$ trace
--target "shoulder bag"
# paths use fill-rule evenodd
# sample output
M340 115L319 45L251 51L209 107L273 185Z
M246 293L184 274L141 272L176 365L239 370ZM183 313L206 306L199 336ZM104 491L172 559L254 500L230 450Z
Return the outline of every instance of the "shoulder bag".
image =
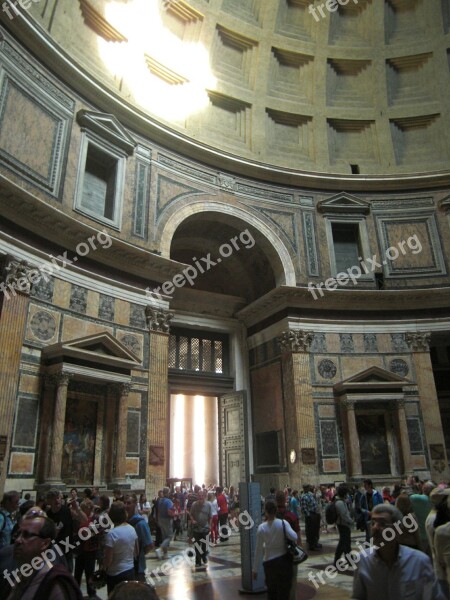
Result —
M292 560L293 564L299 564L304 562L308 557L308 555L304 549L299 546L296 542L286 537L286 534L284 521L282 518L282 523L284 536L286 541L287 548L287 552L290 556Z

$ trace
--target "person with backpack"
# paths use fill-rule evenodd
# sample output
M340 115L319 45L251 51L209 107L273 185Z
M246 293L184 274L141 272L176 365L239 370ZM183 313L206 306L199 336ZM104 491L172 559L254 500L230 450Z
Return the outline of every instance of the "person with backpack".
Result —
M345 558L351 551L351 528L353 524L353 520L350 514L346 500L349 490L345 484L340 484L337 490L337 494L334 499L333 505L334 504L336 511L336 523L339 533L339 540L336 548L334 560L334 567L344 552Z
M18 582L12 572L8 574L8 581L12 588L6 600L82 600L82 595L79 587L73 576L64 565L55 565L40 556L50 547L56 535L56 527L54 521L47 517L43 511L33 511L25 515L20 525L19 533L14 545L14 557L19 567L21 574Z
M128 519L128 524L132 525L134 528L138 537L139 553L138 557L134 560L135 574L138 581L145 582L146 558L147 553L154 549L154 545L152 539L150 530L147 519L144 515L139 514L137 497L135 493L125 496L125 507Z

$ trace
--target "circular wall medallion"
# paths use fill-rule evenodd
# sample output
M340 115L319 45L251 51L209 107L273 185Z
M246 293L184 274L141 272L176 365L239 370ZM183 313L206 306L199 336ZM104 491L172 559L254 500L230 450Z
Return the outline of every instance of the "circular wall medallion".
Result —
M407 363L403 360L401 359L394 359L390 362L389 366L390 370L395 373L401 376L405 377L409 372L409 367Z
M30 324L31 330L35 337L41 340L46 341L50 339L55 335L56 327L56 322L54 317L49 313L45 311L40 311L35 313L31 320Z
M128 335L123 336L120 341L137 356L139 357L140 356L141 348L138 338L135 336L130 334L126 334Z
M297 454L295 450L293 448L290 452L289 457L291 463L295 463L297 456Z
M335 377L337 370L336 365L330 359L325 359L319 362L318 371L322 378L331 379Z

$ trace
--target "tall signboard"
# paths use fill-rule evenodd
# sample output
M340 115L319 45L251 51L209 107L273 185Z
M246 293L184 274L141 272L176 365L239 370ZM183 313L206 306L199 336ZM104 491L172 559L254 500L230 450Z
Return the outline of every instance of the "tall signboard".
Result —
M261 501L260 484L256 482L250 483L239 483L239 492L240 512L247 511L254 523L253 527L247 528L241 527L240 537L241 543L241 564L242 586L240 592L246 594L259 594L266 591L264 580L264 574L262 564L258 565L258 572L257 579L252 579L252 570L256 544L256 532L258 527L262 521L262 510Z

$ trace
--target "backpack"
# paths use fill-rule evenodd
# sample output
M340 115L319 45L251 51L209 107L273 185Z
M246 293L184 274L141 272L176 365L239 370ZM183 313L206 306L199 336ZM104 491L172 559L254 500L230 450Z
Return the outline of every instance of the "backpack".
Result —
M43 579L36 592L33 600L48 600L55 584L61 584L70 600L83 600L83 597L77 582L67 568L61 565L53 565Z
M328 504L325 509L325 517L327 524L332 525L336 523L338 518L337 508L336 507L336 503L332 501L332 502L328 503Z

